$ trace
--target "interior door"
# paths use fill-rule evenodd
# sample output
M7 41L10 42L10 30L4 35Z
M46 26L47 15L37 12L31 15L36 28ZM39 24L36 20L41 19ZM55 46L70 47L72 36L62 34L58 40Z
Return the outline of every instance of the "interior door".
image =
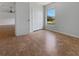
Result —
M43 6L36 3L30 3L30 31L32 32L36 30L42 29L43 27Z
M28 2L16 2L16 35L24 35L29 33L29 24L28 17L29 19L28 13L29 15L29 9L28 11L29 7L29 6Z

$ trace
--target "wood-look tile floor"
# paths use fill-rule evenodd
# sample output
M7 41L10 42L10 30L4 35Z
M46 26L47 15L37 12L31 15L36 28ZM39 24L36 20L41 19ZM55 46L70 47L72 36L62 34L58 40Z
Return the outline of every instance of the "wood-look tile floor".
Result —
M5 55L12 56L10 55L15 56L53 56L60 55L58 56L65 55L69 56L72 55L79 55L79 39L66 36L58 33L52 32L45 30L41 30L34 32L27 35L15 37L11 37L4 39L0 39L0 55Z
M15 36L15 26L13 25L0 25L0 38L4 38L11 37Z

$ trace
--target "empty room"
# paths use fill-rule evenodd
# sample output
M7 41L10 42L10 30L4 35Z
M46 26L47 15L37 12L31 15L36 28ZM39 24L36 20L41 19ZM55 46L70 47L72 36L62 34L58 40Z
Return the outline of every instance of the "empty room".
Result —
M0 2L0 56L79 56L79 2Z

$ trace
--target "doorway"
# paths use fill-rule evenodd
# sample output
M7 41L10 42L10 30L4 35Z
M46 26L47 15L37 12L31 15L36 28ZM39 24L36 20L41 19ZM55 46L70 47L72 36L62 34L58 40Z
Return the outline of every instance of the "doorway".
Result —
M11 37L15 36L15 3L13 2L1 2L0 5L1 5L0 8L0 38L4 38Z
M55 12L55 8L51 6L46 6L45 9L45 28L49 30L55 30L56 29L56 25L55 27L56 23L55 15L56 17Z

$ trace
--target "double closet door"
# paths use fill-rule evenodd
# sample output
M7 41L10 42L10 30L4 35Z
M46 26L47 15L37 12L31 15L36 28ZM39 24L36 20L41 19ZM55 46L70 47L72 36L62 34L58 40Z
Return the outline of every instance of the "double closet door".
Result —
M32 32L43 28L43 7L40 5L36 3L32 3L34 2L30 3L29 2L30 8L30 31Z
M21 35L25 35L29 33L43 28L43 6L37 3L32 2L28 3L30 2L17 2L16 5L16 34L17 36Z

